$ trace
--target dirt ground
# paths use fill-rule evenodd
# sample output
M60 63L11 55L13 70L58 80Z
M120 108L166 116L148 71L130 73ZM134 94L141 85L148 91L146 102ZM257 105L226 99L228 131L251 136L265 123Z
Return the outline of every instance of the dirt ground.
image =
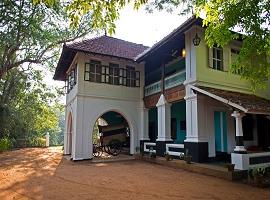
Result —
M134 160L125 162L103 163L94 164L89 161L75 162L69 161L62 157L61 148L38 149L26 149L0 154L0 200L13 199L51 199L55 200L59 199L68 200L75 199L79 200L88 199L97 199L101 200L106 199L112 200L133 199L145 199L149 200L154 199L170 200L175 199L179 200L184 199L210 199L217 200L222 199L229 200L233 199L238 200L247 200L258 199L256 200L270 199L270 189L265 189L255 188L242 184L234 183L216 178L192 173L179 169L174 169L166 167Z

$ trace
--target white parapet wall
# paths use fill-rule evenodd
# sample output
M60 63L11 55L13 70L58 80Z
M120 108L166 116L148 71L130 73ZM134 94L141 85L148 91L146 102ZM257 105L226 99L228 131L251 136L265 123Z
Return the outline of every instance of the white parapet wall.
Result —
M144 144L144 152L150 152L150 149L152 146L153 148L156 146L156 143L146 142ZM156 151L154 148L153 150L153 151L151 152L156 153ZM150 147L150 148L146 148L149 147Z
M167 145L166 143L166 153L170 155L177 156L179 157L180 155L184 155L184 151L183 153L184 148L184 144L172 144L168 143ZM178 149L180 150L178 151L174 151L170 150L171 148Z
M232 164L235 164L235 169L242 170L247 170L250 168L258 166L264 164L270 164L270 152L263 152L259 153L251 153L243 154L235 153L231 153L231 160Z

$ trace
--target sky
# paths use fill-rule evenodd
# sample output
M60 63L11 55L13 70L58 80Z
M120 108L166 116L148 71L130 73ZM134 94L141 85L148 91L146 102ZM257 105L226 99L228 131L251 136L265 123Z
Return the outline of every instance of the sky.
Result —
M159 12L157 11L153 13L147 13L143 7L139 11L134 10L131 6L129 6L122 10L120 14L120 19L116 23L116 33L114 37L120 38L125 40L141 44L148 46L152 46L152 45L160 40L171 32L186 20L188 18L178 15L177 12L169 13L165 11Z
M157 42L167 35L184 22L189 16L180 16L177 12L171 13L164 11L160 12L156 11L153 13L149 13L143 8L136 10L133 9L132 6L126 6L120 13L120 19L116 23L116 31L113 37L114 37L132 42L145 45L150 47ZM46 77L47 82L51 85L57 85L64 88L64 83L59 81L52 81L53 74L48 73Z

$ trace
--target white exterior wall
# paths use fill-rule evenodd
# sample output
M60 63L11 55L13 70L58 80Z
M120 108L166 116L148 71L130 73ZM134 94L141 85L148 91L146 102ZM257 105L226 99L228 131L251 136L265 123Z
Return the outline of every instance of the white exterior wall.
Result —
M140 118L146 114L143 104L144 69L144 65L139 65L132 62L121 59L104 57L105 56L91 55L82 53L78 53L73 61L77 63L77 83L67 96L66 101L66 130L68 130L68 119L69 113L72 113L73 123L72 148L71 156L73 160L92 159L92 133L94 125L97 119L105 113L109 111L115 111L122 115L127 121L129 125L131 134L130 149L131 154L135 153L135 149L139 144L139 139L147 134L142 133L143 129L140 127L145 127L145 132L147 127L143 123L145 122ZM140 71L140 87L135 88L123 86L119 86L100 83L95 83L87 81L84 81L84 75L85 63L91 61L89 59L101 61L102 65L109 65L109 62L119 64L119 67L126 67L126 65L135 67L135 71ZM64 138L64 150L66 154L68 147L67 131Z
M228 117L227 126L227 149L228 153L232 153L235 146L235 137L234 118L231 117L232 110L224 104L205 96L198 93L194 93L190 87L192 85L196 85L198 81L197 80L197 74L196 74L199 63L197 63L197 57L199 57L196 53L198 52L192 41L197 31L202 40L204 36L200 27L196 27L198 28L193 27L185 33L186 64L186 80L184 83L186 91L186 97L185 95L186 105L186 122L187 134L185 142L208 142L208 157L216 157L215 140L215 136L214 111L219 111L226 112Z
M200 138L203 138L203 140L208 142L208 147L209 157L215 157L216 155L215 142L215 132L214 113L215 111L224 112L226 112L227 118L227 153L229 153L233 152L235 145L235 134L234 119L235 118L231 117L232 111L226 105L219 102L208 97L201 95L199 95L199 105L198 103L199 111L199 120L198 127Z

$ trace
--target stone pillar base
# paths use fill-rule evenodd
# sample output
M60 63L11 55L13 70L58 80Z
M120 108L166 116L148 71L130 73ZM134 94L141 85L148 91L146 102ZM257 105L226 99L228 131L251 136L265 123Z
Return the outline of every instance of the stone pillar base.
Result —
M236 146L234 149L234 153L242 154L246 154L247 152L247 151L244 146Z
M184 142L185 154L187 149L188 149L188 154L192 156L192 161L195 162L206 162L208 159L208 142Z

